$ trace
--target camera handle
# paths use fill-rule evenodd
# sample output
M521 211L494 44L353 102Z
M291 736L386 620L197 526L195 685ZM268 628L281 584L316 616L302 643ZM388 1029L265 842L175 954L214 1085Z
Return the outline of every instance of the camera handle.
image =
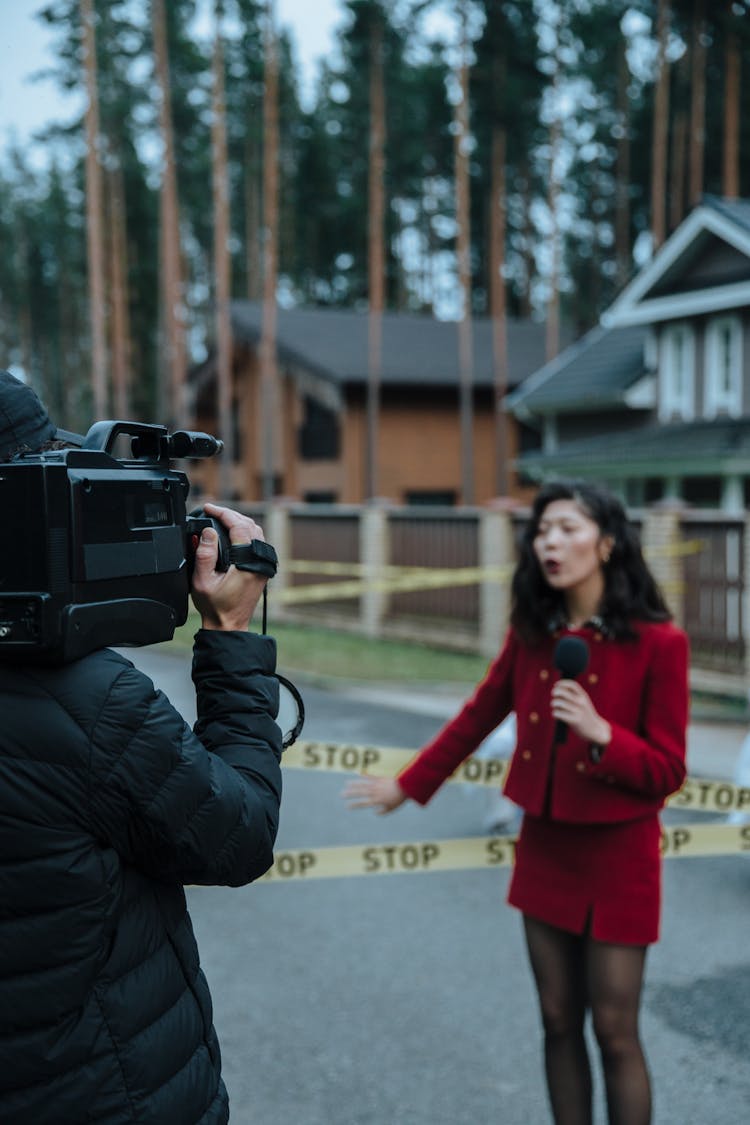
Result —
M272 545L262 540L253 540L248 543L232 544L227 529L220 521L205 514L201 508L189 515L186 528L188 543L195 546L204 528L211 527L216 531L218 538L216 571L226 571L230 565L235 565L237 569L257 573L269 579L276 575L278 567L278 560L276 552ZM267 591L264 585L263 596L262 623L262 633L266 634L267 620Z
M201 507L188 514L186 527L188 565L192 567L192 562L200 535L206 527L212 527L218 535L216 571L226 571L231 564L239 569L258 573L270 579L277 573L278 561L276 552L272 545L262 540L253 540L249 543L231 544L227 528L218 520L207 515ZM292 682L278 672L274 674L279 686L279 707L277 722L282 732L282 751L286 749L300 736L305 719L305 710L302 698L298 690ZM267 585L263 586L262 633L267 634Z
M160 442L168 437L168 431L165 426L120 420L103 420L92 424L84 439L83 448L102 451L111 454L117 438L123 434L142 441L154 460L159 460Z

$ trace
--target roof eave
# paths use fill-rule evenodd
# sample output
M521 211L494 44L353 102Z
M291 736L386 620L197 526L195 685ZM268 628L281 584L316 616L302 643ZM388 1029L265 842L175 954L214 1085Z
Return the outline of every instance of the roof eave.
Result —
M744 455L738 458L709 456L702 458L694 455L662 456L658 458L616 457L603 453L584 453L573 455L562 452L560 454L524 455L517 462L519 468L530 473L558 470L583 476L617 476L642 478L667 475L690 476L712 476L745 475L750 473L750 456Z
M652 324L699 315L750 306L750 282L745 281L727 285L698 290L694 292L645 299L633 305L623 305L619 310L614 306L601 318L607 326L613 328Z
M719 237L750 257L750 232L742 228L723 212L714 207L707 201L697 206L659 249L652 260L639 272L616 299L602 319L602 323L608 326L623 326L629 323L644 323L627 319L630 315L654 286L700 234L705 231Z

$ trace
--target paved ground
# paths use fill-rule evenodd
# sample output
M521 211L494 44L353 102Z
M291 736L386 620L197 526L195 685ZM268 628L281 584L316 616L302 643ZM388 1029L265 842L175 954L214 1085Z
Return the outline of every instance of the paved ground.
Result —
M189 891L191 913L213 999L235 1125L549 1125L540 1054L538 1017L517 913L503 905L508 869L259 884L240 889L194 888ZM746 937L750 875L747 856L665 862L663 940L650 952L642 1024L655 1090L654 1125L745 1125L750 1099L747 1046L750 1041L750 962ZM391 818L348 811L341 800L342 776L287 770L278 848L436 839L483 834L481 794L465 786L445 787L425 810L408 804ZM428 739L457 701L449 696L355 688L334 692L307 685L304 692L308 718L303 738L414 747ZM691 729L692 770L729 778L744 729ZM189 718L195 708L185 663L146 649L135 656ZM606 1121L597 1069L595 1125Z

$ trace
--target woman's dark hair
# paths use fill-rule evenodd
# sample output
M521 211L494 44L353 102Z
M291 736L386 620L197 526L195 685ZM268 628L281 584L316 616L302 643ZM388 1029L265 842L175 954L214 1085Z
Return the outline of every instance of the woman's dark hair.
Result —
M512 600L511 623L527 643L536 643L548 634L551 622L565 618L564 592L550 588L534 552L534 542L543 512L550 503L559 500L573 500L587 516L597 524L602 535L611 537L613 544L609 559L603 569L605 588L600 614L615 638L631 638L635 636L631 623L636 620L661 621L671 620L671 614L660 590L643 557L638 532L629 521L622 503L606 489L585 481L561 480L544 484L534 500L530 519L522 538L520 558L512 580Z

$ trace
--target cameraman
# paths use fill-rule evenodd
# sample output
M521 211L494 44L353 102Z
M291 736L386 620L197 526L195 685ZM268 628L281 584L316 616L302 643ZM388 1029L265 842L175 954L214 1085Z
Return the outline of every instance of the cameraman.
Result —
M197 547L191 593L203 623L194 640L192 675L197 694L198 719L193 731L151 681L120 654L106 648L62 667L0 666L0 1120L7 1125L124 1125L133 1121L177 1125L220 1125L229 1115L210 1000L186 906L183 883L241 886L257 878L271 866L281 797L281 732L274 720L278 705L274 639L246 632L266 579L234 568L216 573L217 535L208 528ZM0 461L55 440L57 432L35 392L6 372L0 372ZM234 544L264 537L254 521L226 508L206 504L207 512L224 523Z

